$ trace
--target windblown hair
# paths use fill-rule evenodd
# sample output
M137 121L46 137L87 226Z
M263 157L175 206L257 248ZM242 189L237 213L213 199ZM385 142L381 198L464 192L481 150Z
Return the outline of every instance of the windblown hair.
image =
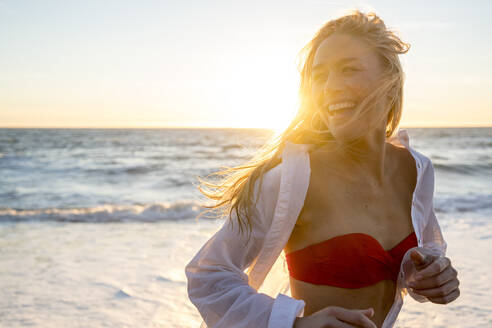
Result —
M326 38L335 33L345 34L356 37L364 42L380 57L383 67L381 82L378 87L357 106L352 117L346 124L350 124L362 115L376 106L381 99L389 99L386 110L372 121L370 128L382 125L382 121L386 121L386 138L392 137L397 129L401 117L403 94L404 75L398 55L406 53L409 49L410 45L404 42L393 32L388 29L384 23L376 14L371 12L366 14L357 9L343 16L329 21L322 26L307 45L302 48L298 55L298 68L300 72L299 107L297 114L288 127L280 134L266 143L248 163L235 167L225 168L208 176L212 178L219 178L218 182L208 181L198 178L201 183L198 188L205 196L214 201L214 205L204 207L210 209L204 212L217 211L232 220L237 220L241 234L244 227L248 227L250 234L252 229L251 218L254 218L254 209L257 199L253 199L256 182L260 182L256 188L260 190L263 176L265 172L279 164L281 160L280 156L287 140L293 143L309 144L316 148L330 142L334 142L334 138L327 127L326 113L317 109L312 94L312 85L311 76L315 54L320 45Z

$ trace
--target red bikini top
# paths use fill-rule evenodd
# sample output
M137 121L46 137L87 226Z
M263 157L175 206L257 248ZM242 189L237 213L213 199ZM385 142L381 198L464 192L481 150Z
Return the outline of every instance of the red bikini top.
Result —
M363 233L352 233L338 236L287 254L286 258L290 276L298 280L318 285L326 285L347 288L359 288L371 285L383 280L397 280L401 262L406 251L417 246L416 232L412 233L390 250L386 251L374 237Z

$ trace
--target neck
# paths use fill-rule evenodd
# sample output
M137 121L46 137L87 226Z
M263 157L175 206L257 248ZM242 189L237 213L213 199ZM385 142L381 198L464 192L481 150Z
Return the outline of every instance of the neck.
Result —
M337 155L342 165L346 168L348 172L359 173L366 177L377 185L382 186L384 183L387 149L384 129L376 129L364 136L348 144L341 145L337 151Z

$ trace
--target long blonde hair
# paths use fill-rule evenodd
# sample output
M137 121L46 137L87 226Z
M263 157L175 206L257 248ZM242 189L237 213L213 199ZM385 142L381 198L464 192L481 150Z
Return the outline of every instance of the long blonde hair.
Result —
M408 51L410 45L405 43L393 32L387 29L384 23L376 14L371 12L366 14L356 9L343 16L329 21L322 26L315 35L301 50L298 55L298 68L300 72L299 107L297 114L288 127L280 134L266 143L247 164L226 168L207 176L214 179L219 178L218 183L198 178L201 183L198 188L204 195L216 203L210 206L203 206L209 209L200 215L210 211L216 211L232 219L231 213L235 210L241 234L244 226L249 228L251 234L254 205L258 199L252 199L258 178L260 190L263 174L280 163L280 155L284 148L286 141L303 144L311 144L316 148L328 142L334 142L334 138L325 124L324 114L317 110L311 95L311 73L315 54L322 41L335 32L347 34L359 38L367 43L383 61L384 71L382 82L379 87L364 99L353 116L353 120L374 106L381 97L389 97L389 110L373 124L375 125L386 119L386 138L392 137L395 132L400 121L402 109L404 74L398 56Z

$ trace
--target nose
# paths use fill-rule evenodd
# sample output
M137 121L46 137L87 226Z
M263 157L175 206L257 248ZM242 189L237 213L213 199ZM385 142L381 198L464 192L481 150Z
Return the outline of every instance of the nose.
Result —
M343 87L343 82L340 78L340 76L335 72L331 72L333 73L329 74L323 86L323 92L324 96L329 97L340 91L342 91Z

